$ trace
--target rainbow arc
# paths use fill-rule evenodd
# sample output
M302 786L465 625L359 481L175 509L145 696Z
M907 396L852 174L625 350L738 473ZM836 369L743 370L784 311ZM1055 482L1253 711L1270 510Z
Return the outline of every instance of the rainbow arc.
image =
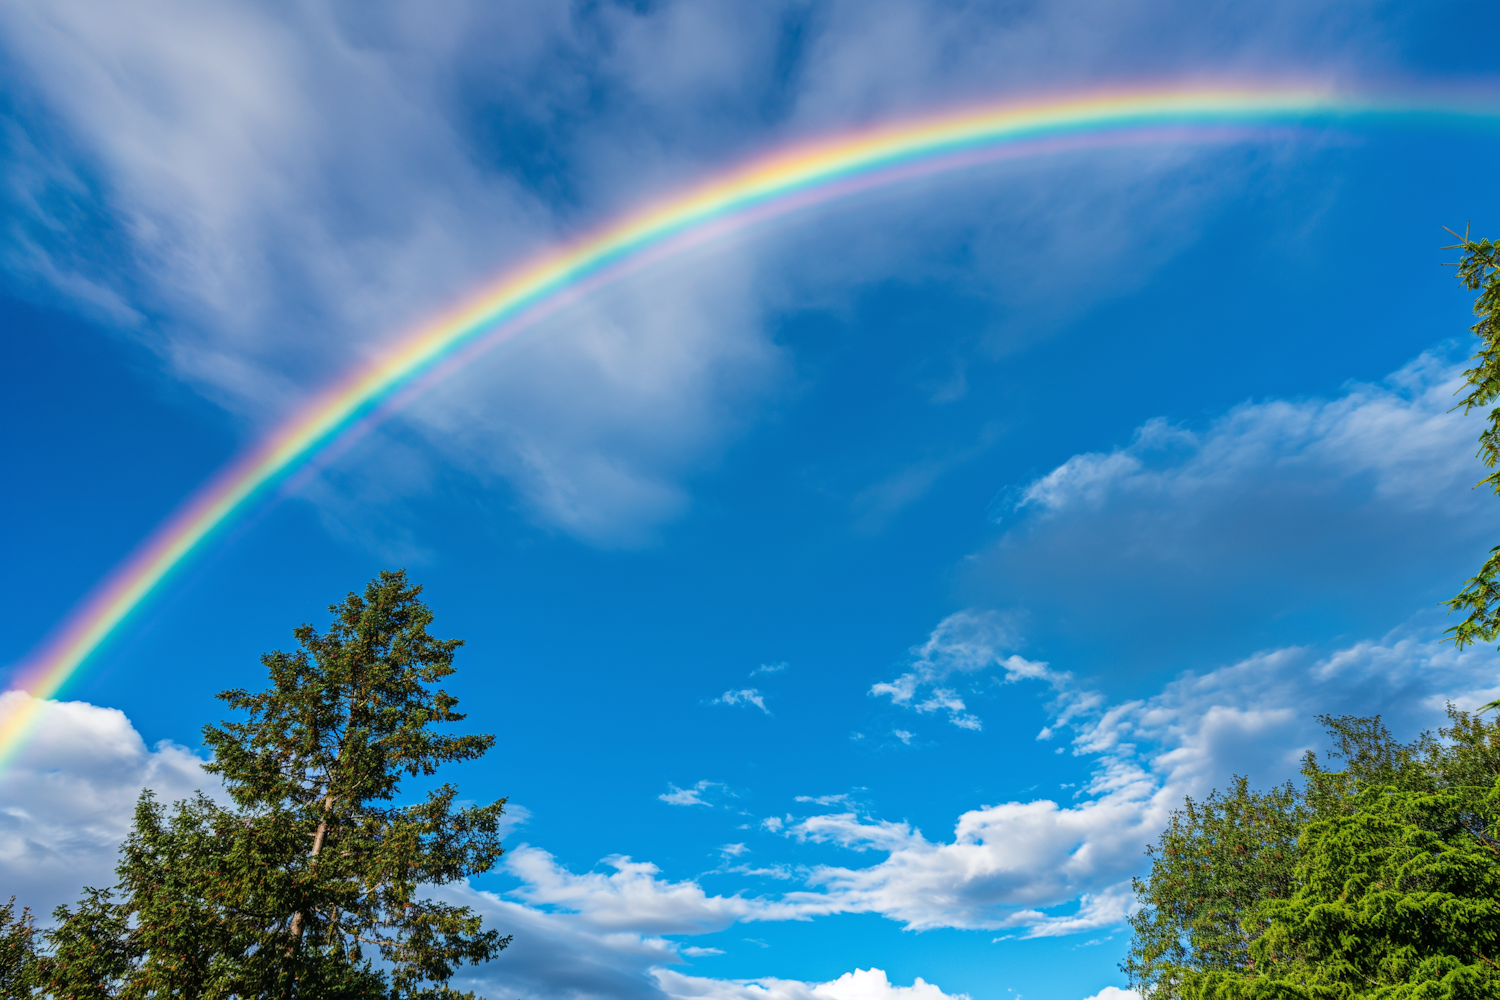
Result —
M29 695L0 701L0 768L13 760L48 698L55 697L111 635L220 529L317 455L399 404L415 387L430 384L478 353L512 339L569 302L687 249L774 218L870 189L987 162L1144 143L1179 144L1252 137L1260 130L1289 126L1328 126L1379 121L1500 123L1500 98L1407 100L1352 96L1305 88L1251 87L1214 89L1199 86L1119 92L980 108L864 130L787 149L726 172L681 196L642 209L518 268L458 307L400 338L392 349L331 386L202 487L96 589L9 682Z

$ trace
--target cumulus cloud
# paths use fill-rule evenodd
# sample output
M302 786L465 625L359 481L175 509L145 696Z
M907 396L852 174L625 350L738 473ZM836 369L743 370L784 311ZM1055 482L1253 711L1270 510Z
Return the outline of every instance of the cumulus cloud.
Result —
M569 873L544 852L523 844L506 855L506 868L523 882L513 901L461 884L432 888L439 897L475 907L492 927L516 936L515 944L489 965L461 970L459 983L497 996L659 999L679 996L740 995L746 984L677 976L663 968L689 958L723 954L716 948L682 947L662 934L703 934L741 920L797 918L803 909L774 901L706 894L695 882L663 880L656 866L621 857L607 859L613 874ZM167 802L218 784L201 770L202 760L170 742L149 750L123 713L79 702L44 702L35 734L4 774L6 805L0 809L0 882L25 905L45 914L55 904L77 900L82 885L111 885L116 849L128 828L134 800L142 787L152 788ZM775 980L786 996L940 998L944 995L923 983L879 993L884 974L858 972L838 980L840 992L830 993L824 985ZM19 709L31 696L14 691L0 695L0 715Z
M484 918L486 925L516 938L498 958L481 967L461 967L454 985L489 996L515 996L530 1000L562 996L583 1000L661 1000L663 993L651 977L651 970L680 960L674 943L657 935L617 931L602 931L570 913L552 913L462 885L443 886L436 894L453 903L470 906Z
M865 864L720 868L717 873L801 880L804 886L777 894L711 893L695 880L666 878L657 865L620 855L603 859L608 871L573 872L548 852L523 843L509 851L503 865L517 886L501 895L461 885L436 890L475 907L517 943L492 964L463 973L466 986L529 997L778 996L925 996L930 983L896 988L852 973L828 988L778 979L723 983L668 972L665 967L694 955L666 936L712 933L738 923L803 920L839 913L876 913L912 929L994 929L1025 938L1059 936L1120 925L1134 904L1128 881L1173 808L1242 772L1262 787L1294 774L1300 750L1319 741L1308 707L1362 714L1384 711L1393 727L1406 732L1438 722L1447 701L1471 707L1500 696L1500 657L1490 650L1455 651L1428 632L1403 631L1326 652L1294 647L1265 651L1223 668L1179 676L1150 697L1111 702L1045 665L1019 673L1013 683L1035 683L1053 711L1053 738L1067 736L1074 754L1093 762L1090 781L1068 804L1044 799L981 806L961 814L947 838L931 838L909 824L864 814L839 796L803 797L804 805L843 806L836 812L764 820L760 827L795 844L832 845L871 859ZM121 712L76 703L48 705L48 722L10 775L0 860L10 884L34 907L73 896L92 865L103 884L137 787L152 785L168 798L204 784L196 757L168 743L148 751ZM744 844L723 847L736 856Z
M1071 808L1046 800L1015 802L968 811L958 821L952 842L933 842L904 823L868 820L854 813L809 817L787 828L790 835L802 840L837 844L858 851L875 850L887 853L886 859L868 867L819 866L807 878L844 912L877 912L914 930L948 927L971 929L1023 928L1025 937L1052 936L1119 924L1128 912L1131 899L1127 877L1135 868L1145 844L1154 838L1169 807L1160 785L1141 769L1121 769L1100 777L1092 790L1095 797ZM1077 905L1067 915L1041 912L1077 900ZM787 898L811 903L807 896L794 894Z
M833 981L818 984L771 978L729 981L691 977L667 970L657 970L654 974L664 993L675 1000L819 1000L946 1000L950 995L918 976L910 987L891 984L884 970L873 968L846 973ZM967 998L967 994L954 994L953 998Z
M1314 713L1382 714L1398 733L1438 726L1448 702L1470 710L1500 694L1500 657L1492 650L1455 651L1433 632L1404 630L1327 652L1295 646L1265 651L1223 668L1180 676L1151 697L1112 704L1065 674L1033 669L1028 676L1051 686L1054 719L1047 736L1069 733L1074 754L1094 759L1093 775L1074 805L1044 799L982 807L961 815L950 842L932 841L905 823L872 820L854 812L815 816L785 824L785 833L797 839L887 853L885 860L865 867L823 866L808 878L842 909L875 911L917 930L931 927L1020 928L1025 937L1054 936L1120 924L1133 904L1128 879L1140 866L1141 854L1185 796L1201 796L1240 773L1262 787L1294 777L1302 754L1323 742ZM1073 912L1058 912L1069 901L1076 901Z
M1152 766L1169 785L1195 794L1224 781L1232 770L1263 786L1292 776L1303 753L1320 745L1321 731L1312 714L1382 714L1394 731L1408 733L1440 724L1447 703L1470 711L1500 694L1500 659L1493 650L1471 648L1460 653L1432 631L1414 632L1403 629L1377 640L1363 640L1325 654L1304 646L1269 650L1217 670L1181 676L1154 696L1107 706L1092 719L1080 720L1073 744L1076 753L1098 753L1114 760L1149 755Z
M610 874L594 872L575 874L558 864L550 853L522 844L507 855L506 868L524 883L512 894L533 905L567 908L590 926L606 930L626 930L649 933L700 933L724 928L739 920L795 918L800 915L795 909L779 902L737 896L709 895L693 880L670 882L658 878L658 866L617 855L604 860L614 871Z
M442 893L483 913L489 925L516 936L516 941L498 960L460 975L460 985L496 994L528 997L628 998L745 997L843 1000L944 1000L942 991L918 978L910 988L891 985L881 970L857 970L825 984L776 979L730 981L688 976L665 968L683 959L723 954L722 949L679 945L658 935L701 933L726 927L736 921L804 918L812 908L770 901L707 895L694 883L659 880L657 867L620 858L605 859L615 873L575 875L562 868L546 853L523 845L508 856L508 869L525 883L511 894L525 902L519 903L465 886L444 887Z
M0 883L40 914L79 898L82 886L112 886L118 846L128 830L134 805L142 789L153 789L161 801L170 802L202 789L211 793L220 787L217 779L201 771L202 760L185 748L164 741L149 749L123 713L83 702L42 702L30 739L0 777L6 803L0 807ZM0 718L24 710L33 699L23 691L0 693Z

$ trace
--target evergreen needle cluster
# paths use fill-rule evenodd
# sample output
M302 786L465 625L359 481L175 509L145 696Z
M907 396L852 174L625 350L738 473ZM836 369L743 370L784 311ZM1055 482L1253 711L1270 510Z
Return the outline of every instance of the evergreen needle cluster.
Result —
M468 996L448 987L458 964L488 961L509 943L468 909L421 897L422 886L447 884L491 869L502 852L497 830L504 802L455 809L456 787L443 783L414 804L397 804L403 778L431 776L444 763L479 759L493 746L493 736L446 736L434 727L462 721L456 699L435 685L450 674L460 641L435 639L426 632L433 616L403 572L384 572L363 591L330 608L335 620L324 634L306 624L294 631L298 650L264 655L271 686L258 693L232 689L218 696L243 714L241 720L205 727L204 738L213 755L205 769L221 778L229 805L201 793L167 808L146 791L137 804L133 828L121 849L115 887L86 890L82 902L55 910L55 927L38 933L27 911L0 910L0 989L5 997L110 998L431 998Z
M1488 239L1472 240L1467 229L1460 243L1444 249L1462 249L1464 255L1456 264L1459 279L1468 290L1480 292L1472 309L1479 319L1470 329L1481 341L1480 349L1473 357L1474 367L1464 373L1468 393L1459 403L1466 414L1475 408L1491 407L1487 426L1480 436L1478 458L1493 472L1478 483L1500 493L1500 406L1493 405L1500 399L1500 243ZM1464 589L1447 603L1451 611L1467 611L1466 619L1449 630L1459 648L1474 642L1494 642L1500 635L1500 545L1493 549L1477 575L1466 582ZM1484 707L1500 708L1500 700Z

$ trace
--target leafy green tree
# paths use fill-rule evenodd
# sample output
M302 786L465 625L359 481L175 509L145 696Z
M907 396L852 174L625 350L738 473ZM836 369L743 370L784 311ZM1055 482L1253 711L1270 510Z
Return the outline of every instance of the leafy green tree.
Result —
M1316 753L1309 752L1304 756L1301 769L1305 784L1304 793L1310 811L1317 816L1343 815L1353 811L1359 795L1369 789L1393 789L1405 791L1435 791L1450 768L1443 743L1431 733L1423 733L1410 743L1402 743L1387 728L1380 717L1330 716L1317 716L1333 744L1329 759L1343 765L1334 770L1320 764ZM1450 709L1450 719L1457 715L1467 717Z
M1265 899L1286 898L1293 893L1297 835L1308 814L1300 795L1290 784L1260 794L1249 789L1246 778L1237 777L1227 794L1216 790L1200 803L1188 798L1182 808L1174 812L1158 843L1147 850L1153 862L1148 878L1133 880L1141 907L1130 919L1134 940L1123 967L1136 987L1163 1000L1180 997L1185 974L1216 969L1242 971L1255 967L1249 948L1261 931L1256 909Z
M1466 414L1475 408L1491 407L1487 426L1480 436L1478 458L1493 472L1478 483L1500 492L1500 406L1493 405L1500 399L1500 244L1487 239L1473 240L1467 230L1459 243L1444 249L1462 249L1463 255L1456 264L1460 281L1470 290L1480 292L1473 309L1479 320L1470 328L1481 341L1481 348L1472 359L1476 366L1464 372L1469 393L1459 403ZM1450 611L1466 611L1466 619L1449 630L1459 649L1473 642L1494 642L1500 635L1500 546L1496 546L1480 570L1448 604ZM1500 701L1485 707L1500 707Z
M336 618L325 634L306 624L294 631L299 648L262 657L272 685L258 694L236 689L219 695L245 717L203 730L214 757L206 769L222 777L232 808L200 794L167 810L146 793L138 803L133 830L122 848L115 892L92 891L76 911L60 910L43 968L49 993L72 997L459 997L447 984L459 963L487 961L508 944L469 910L418 896L422 884L444 884L489 870L502 853L497 830L504 802L455 809L456 787L444 783L414 804L396 805L403 778L432 775L444 763L477 759L493 746L493 736L446 736L432 727L462 721L456 699L435 685L450 674L459 641L435 639L426 632L433 616L403 572L382 572L365 590L330 608Z
M1304 790L1285 788L1257 796L1238 778L1232 792L1180 810L1154 850L1151 875L1136 885L1143 907L1133 920L1135 935L1126 970L1146 995L1187 1000L1266 1000L1270 998L1459 1000L1500 999L1500 725L1500 723L1450 708L1450 725L1406 743L1396 740L1378 718L1322 717L1334 741L1329 767L1310 754L1304 759Z

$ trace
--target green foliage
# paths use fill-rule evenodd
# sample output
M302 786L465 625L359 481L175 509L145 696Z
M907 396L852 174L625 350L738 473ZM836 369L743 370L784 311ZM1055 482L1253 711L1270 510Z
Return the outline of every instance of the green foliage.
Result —
M1268 928L1253 948L1269 976L1345 988L1349 996L1369 995L1387 998L1500 997L1500 898L1500 861L1492 834L1500 831L1500 785L1493 788L1451 788L1431 793L1372 788L1358 794L1350 813L1312 821L1303 834L1298 890L1291 899L1267 904L1262 910Z
M1473 309L1480 320L1470 328L1481 341L1481 348L1471 360L1477 364L1464 373L1469 392L1459 403L1466 414L1475 408L1491 407L1487 426L1480 436L1478 458L1493 472L1478 483L1500 492L1500 406L1493 405L1500 399L1500 244L1487 239L1472 240L1467 230L1460 243L1444 249L1460 249L1464 253L1457 265L1459 279L1468 290L1480 292ZM1493 642L1500 634L1500 546L1495 547L1479 571L1456 597L1446 602L1451 611L1466 611L1466 620L1448 630L1459 649L1473 642Z
M1379 717L1318 716L1334 745L1329 759L1344 763L1342 769L1330 770L1320 766L1316 753L1308 752L1303 759L1302 774L1306 782L1304 793L1310 809L1319 816L1348 814L1360 793L1373 788L1387 788L1411 791L1430 791L1436 789L1448 767L1443 744L1430 733L1424 733L1410 743L1402 743L1392 735ZM1464 715L1450 710L1450 719Z
M1303 760L1304 787L1256 794L1239 778L1229 794L1215 793L1201 804L1188 800L1152 849L1152 873L1134 884L1142 907L1132 919L1134 938L1124 969L1147 996L1188 1000L1267 1000L1271 998L1500 1000L1500 723L1449 708L1450 726L1403 744L1376 718L1324 717L1340 768L1325 768L1312 753ZM1500 260L1500 244L1466 234L1459 244L1458 276L1468 290L1480 292L1474 307L1481 346L1465 376L1469 393L1457 404L1466 411L1490 407L1488 425L1479 438L1479 458L1493 472L1479 483L1500 493ZM1500 638L1500 552L1499 545L1448 608L1467 612L1465 620L1447 631L1459 648Z
M1152 873L1135 886L1143 907L1132 920L1135 937L1125 969L1146 995L1191 1000L1264 1000L1295 997L1307 1000L1471 1000L1500 998L1500 792L1500 724L1450 708L1450 726L1402 744L1377 719L1324 718L1343 769L1327 769L1310 753L1304 761L1304 790L1286 787L1259 796L1238 779L1231 793L1185 805L1154 849Z
M459 963L487 961L508 944L468 909L418 897L419 885L448 883L490 869L502 853L497 828L504 802L455 809L456 787L444 783L415 804L395 805L403 777L430 776L444 763L477 759L492 747L493 736L445 736L431 727L461 721L456 699L434 685L453 673L452 660L461 642L428 636L432 615L403 573L386 573L331 609L336 619L325 634L305 625L294 631L299 649L263 656L272 686L258 694L236 689L219 695L245 718L203 730L214 756L207 769L221 777L234 806L229 809L201 794L167 809L144 794L121 854L115 891L92 891L74 912L62 907L42 966L47 992L60 997L458 997L447 985Z
M30 910L23 908L18 916L15 911L15 896L0 908L0 1000L32 996L37 974L37 959L36 932Z
M1175 812L1157 844L1147 850L1153 860L1149 877L1133 881L1142 908L1131 917L1133 944L1123 967L1135 984L1159 998L1179 998L1182 975L1190 971L1253 969L1250 946L1261 931L1256 908L1265 900L1291 896L1297 834L1307 814L1300 797L1290 784L1263 794L1250 791L1246 779L1238 777L1228 793L1215 791L1200 803L1189 798L1182 809Z
M44 934L51 950L40 962L38 981L45 995L73 1000L104 1000L108 998L138 995L145 991L128 989L136 964L143 956L143 950L132 931L130 908L115 901L112 890L85 888L85 897L74 910L60 906L53 912L58 926Z

